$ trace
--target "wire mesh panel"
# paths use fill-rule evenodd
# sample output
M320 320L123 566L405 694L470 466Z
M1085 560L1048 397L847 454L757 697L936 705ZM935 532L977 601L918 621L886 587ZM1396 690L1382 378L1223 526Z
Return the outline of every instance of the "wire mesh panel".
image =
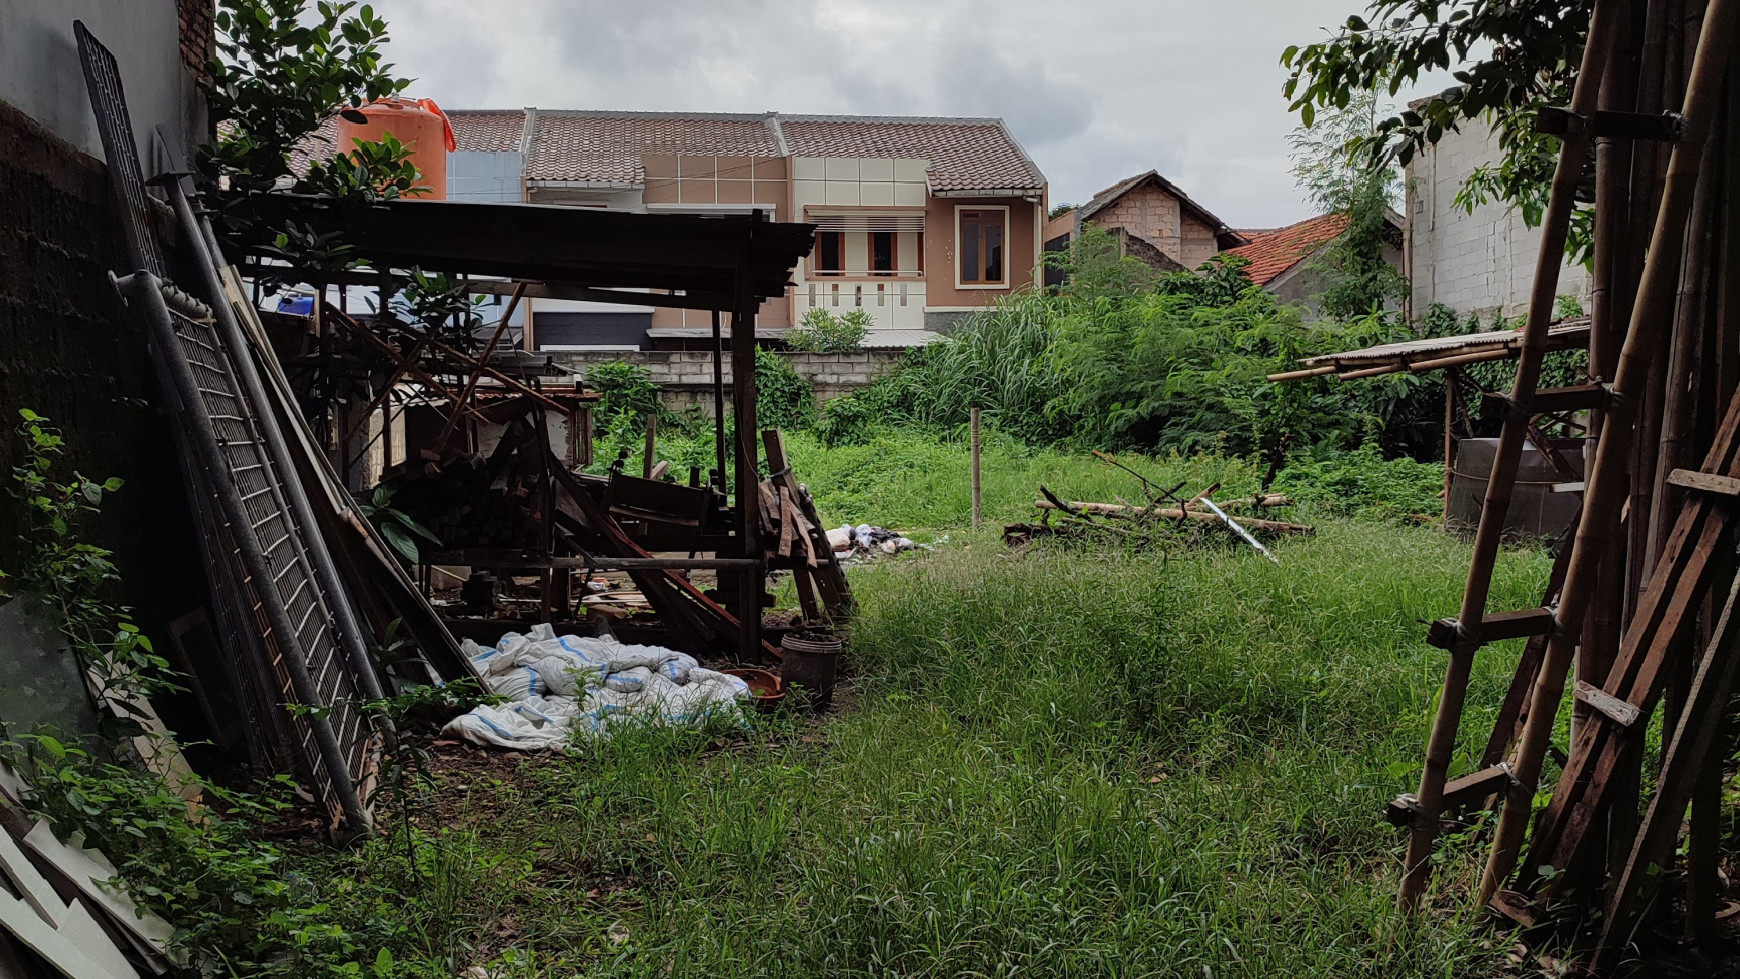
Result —
M316 529L298 524L286 500L286 480L296 476L278 471L257 420L264 407L251 403L236 373L234 357L246 353L226 349L210 309L164 281L164 258L152 230L152 204L143 179L116 60L80 21L74 23L87 83L133 263L140 272L119 284L152 330L152 353L165 388L177 403L175 427L201 522L201 543L211 564L214 605L230 642L231 663L252 652L255 662L235 676L248 708L277 716L251 718L256 737L293 742L298 764L337 824L355 832L366 831L369 818L356 786L369 775L375 758L373 728L363 713L357 671L369 669L366 662L346 656L334 610L347 598L322 591L307 557ZM278 702L300 708L283 717ZM243 650L234 642L251 629Z
M112 184L125 211L123 223L133 264L160 277L164 274L164 263L156 242L151 233L151 210L133 138L131 123L115 58L89 31L81 21L74 20L74 30L80 50L90 99L104 147Z
M245 535L256 540L272 579L268 582L244 581L245 588L269 587L283 608L311 680L316 703L302 705L323 712L345 758L343 777L354 783L364 779L372 765L372 729L359 706L363 697L338 639L331 603L336 599L320 589L306 559L306 529L297 524L284 502L280 479L254 420L254 408L242 394L227 351L222 345L209 315L184 301L168 303L179 353L190 366L200 408L208 417L227 471L212 476L232 482L248 525L228 528L229 535ZM262 635L271 670L288 702L297 702L291 668L261 602L253 601L250 610ZM309 765L320 796L339 815L337 774L320 764ZM306 714L298 714L294 730L307 759L320 757Z

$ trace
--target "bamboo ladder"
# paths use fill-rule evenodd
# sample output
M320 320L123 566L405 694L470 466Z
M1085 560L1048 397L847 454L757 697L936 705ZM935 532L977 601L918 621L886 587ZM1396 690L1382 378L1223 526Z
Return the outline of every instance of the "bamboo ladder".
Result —
M1404 802L1411 826L1397 908L1407 913L1416 907L1430 879L1432 853L1445 803L1447 780L1474 658L1482 645L1507 639L1551 634L1558 620L1553 607L1487 615L1486 608L1495 564L1528 430L1537 412L1604 408L1606 391L1596 385L1558 391L1537 389L1557 294L1558 278L1576 193L1591 143L1590 127L1581 121L1592 118L1618 26L1621 0L1596 0L1551 192L1515 378L1481 512L1462 604L1457 617L1434 622L1427 641L1449 652L1449 662L1429 740L1419 790ZM1489 795L1492 786L1516 780L1502 762L1458 781L1459 792L1476 783L1476 791Z
M1666 354L1672 323L1684 240L1703 157L1703 146L1716 111L1740 16L1740 0L1713 0L1708 4L1684 100L1680 135L1673 148L1641 283L1622 351L1559 609L1564 629L1552 635L1532 693L1529 717L1514 760L1514 777L1478 893L1478 904L1487 904L1513 871L1532 809L1530 804L1581 623L1595 589L1601 555L1615 535L1629 489L1628 467L1639 404L1656 358ZM1730 523L1728 504L1740 487L1740 400L1732 406L1701 471L1676 470L1667 481L1698 493L1696 502L1682 511L1628 630L1619 656L1601 688L1580 680L1576 697L1591 708L1573 744L1573 753L1536 832L1533 852L1562 871L1575 854L1626 743L1639 738L1660 691L1669 648L1695 611Z

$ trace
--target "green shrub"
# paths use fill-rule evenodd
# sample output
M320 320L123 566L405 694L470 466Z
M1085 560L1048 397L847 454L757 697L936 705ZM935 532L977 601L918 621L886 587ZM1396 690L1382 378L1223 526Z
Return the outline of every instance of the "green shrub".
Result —
M1442 513L1443 465L1438 463L1421 463L1408 458L1384 459L1377 446L1369 443L1352 451L1319 458L1298 459L1279 473L1271 489L1292 496L1296 502L1322 512L1388 518L1421 515L1436 517Z
M758 347L756 353L755 381L757 390L757 423L762 428L800 429L808 427L816 417L815 393L811 384L795 370L787 359Z
M625 435L630 433L616 431L626 425L635 433L644 432L646 415L665 417L667 413L661 399L659 387L651 381L649 372L644 366L618 360L591 366L585 374L585 385L601 394L593 415L599 422L599 434Z
M825 353L853 352L860 349L873 321L871 314L863 308L854 308L838 316L821 307L813 307L802 319L799 326L791 330L783 339L794 350Z

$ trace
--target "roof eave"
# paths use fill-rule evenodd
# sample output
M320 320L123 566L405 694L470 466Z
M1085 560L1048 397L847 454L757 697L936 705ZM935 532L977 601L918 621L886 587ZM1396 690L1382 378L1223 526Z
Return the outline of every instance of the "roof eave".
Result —
M1034 188L1003 188L939 190L934 188L929 189L931 196L939 198L967 198L1004 197L1028 199L1035 199L1043 195L1043 186Z
M570 180L528 178L526 184L530 188L623 190L645 190L644 182L623 181Z

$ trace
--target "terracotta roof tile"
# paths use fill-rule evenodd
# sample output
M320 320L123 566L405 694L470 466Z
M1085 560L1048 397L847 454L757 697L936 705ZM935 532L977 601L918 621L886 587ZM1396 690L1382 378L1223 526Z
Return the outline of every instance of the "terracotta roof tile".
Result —
M1228 254L1244 257L1251 261L1245 272L1256 285L1265 286L1342 233L1349 221L1345 215L1331 214L1316 217L1258 236L1249 244L1228 250Z
M775 134L763 115L623 113L538 110L534 137L526 169L526 179L633 184L643 184L642 155L781 156L781 149Z
M824 116L782 116L778 118L793 155L801 157L849 157L927 159L930 164L928 174L931 189L938 193L1001 192L1038 193L1046 181L999 119L972 119Z
M446 113L453 128L457 150L469 152L516 152L520 150L525 121L525 112L521 110L460 110Z
M1046 180L999 119L849 116L785 116L773 113L732 114L533 110L536 118L524 176L529 180L574 181L635 186L645 184L642 156L708 155L721 156L922 159L929 161L928 181L935 193L1039 194ZM459 151L509 152L521 149L527 110L449 110ZM332 121L298 147L298 173L305 169L309 157L330 155L336 148Z

